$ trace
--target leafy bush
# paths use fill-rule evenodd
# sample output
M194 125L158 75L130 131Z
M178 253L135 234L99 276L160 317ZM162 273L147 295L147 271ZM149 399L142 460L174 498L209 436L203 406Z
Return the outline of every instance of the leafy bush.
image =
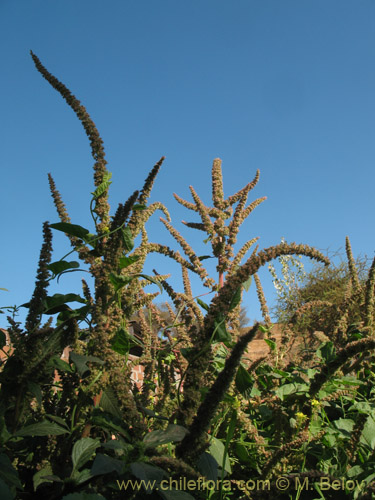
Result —
M257 270L275 258L302 254L327 265L329 260L311 246L282 243L264 250L255 249L246 257L257 238L251 239L235 253L234 249L241 224L265 198L259 198L246 206L248 194L258 181L259 174L240 191L224 199L220 159L212 163L212 207L205 206L192 186L193 203L174 195L178 202L201 217L199 222L186 222L187 227L204 232L213 253L199 257L183 236L172 226L167 208L159 202L148 205L149 196L163 158L152 169L141 190L135 192L110 216L108 192L111 183L100 135L84 107L32 54L37 69L74 110L89 137L94 164L94 186L90 207L94 231L72 222L51 175L50 189L61 222L45 223L35 288L24 327L9 317L9 334L12 350L6 353L4 333L0 338L0 345L7 358L0 373L0 498L92 499L143 498L172 500L242 498L322 498L329 484L328 499L338 492L341 498L370 498L374 468L375 422L373 391L375 339L372 335L375 267L374 263L364 284L358 279L356 269L348 249L352 288L337 308L338 320L328 339L319 346L309 368L298 361L283 363L279 345L272 340L272 326ZM143 274L145 259L153 251L180 263L185 291L174 291L165 276ZM81 268L81 264L94 278L93 294L83 279L81 293L47 295L49 281ZM266 324L256 323L244 332L240 321L242 294L249 288L253 277ZM148 240L146 225L156 209L164 213L163 223L185 254ZM250 365L243 358L255 336L263 331L272 354ZM52 229L66 233L73 250L59 260L52 261ZM213 299L206 302L192 294L188 272L197 274ZM160 292L145 293L145 286L157 286L169 296L166 315L153 302ZM141 390L130 379L133 363L144 365L144 381ZM217 280L209 275L202 263L207 258L217 259ZM132 362L128 353L136 346L142 351L138 360ZM354 331L351 323L353 303L359 320ZM67 346L70 350L68 363L59 357ZM138 247L133 243L138 234L142 237ZM79 260L66 260L74 252Z

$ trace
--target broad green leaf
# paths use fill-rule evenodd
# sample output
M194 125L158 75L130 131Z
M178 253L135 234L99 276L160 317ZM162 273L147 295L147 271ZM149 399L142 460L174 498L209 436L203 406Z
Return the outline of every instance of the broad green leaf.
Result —
M164 444L172 442L179 442L184 438L188 431L183 427L179 425L171 424L164 430L156 430L146 435L143 441L148 447L153 447Z
M34 491L36 491L38 486L46 482L53 482L49 479L46 479L46 476L49 476L53 474L53 472L50 464L47 464L46 466L34 474L33 479L33 480Z
M107 412L105 412L100 408L94 408L90 422L97 427L99 427L110 430L110 431L118 433L123 436L130 441L130 437L127 430L125 429L125 425L123 420Z
M27 386L30 393L35 397L38 404L40 407L42 404L42 393L40 385L35 383L36 382L28 381L27 382Z
M161 496L163 498L166 500L195 500L195 497L194 497L190 494L182 490L171 489L169 490L163 489L159 489L158 492Z
M197 298L197 302L201 307L207 311L209 310L209 305L207 304L199 298Z
M63 360L57 355L56 355L49 359L48 365L56 369L61 372L72 373L76 372L75 371L68 363Z
M364 426L361 438L362 439L369 445L371 449L375 450L375 422L372 416L369 416Z
M119 265L120 269L123 269L130 266L131 265L135 262L139 260L140 256L136 255L137 256L126 256L120 257L119 261Z
M128 252L129 252L133 249L134 245L134 241L133 238L132 233L129 227L126 227L121 229L122 236L124 245L124 249Z
M100 400L99 406L105 411L118 418L123 418L122 414L119 408L117 399L115 394L111 387L107 387L102 393L102 396Z
M147 492L151 492L154 486L155 486L163 480L163 478L168 477L168 474L162 469L156 466L152 465L142 462L132 462L130 466L131 473L138 479L144 481L143 486Z
M304 393L308 392L309 388L310 387L306 384L292 383L282 385L275 390L275 394L282 400L287 396L292 394L299 393Z
M91 475L94 476L106 474L114 472L121 474L125 466L124 461L105 455L101 453L97 453L91 468Z
M77 485L87 482L93 477L90 470L90 469L85 468L87 469L82 469L81 471L73 470L71 477Z
M347 472L346 473L349 478L354 478L358 476L363 472L363 468L361 466L357 465L356 465L347 470Z
M72 302L86 303L86 300L79 295L71 293L67 294L60 294L58 293L44 299L44 309L45 307L44 313L48 313L52 311L57 312L57 308L67 303Z
M231 311L237 307L240 304L242 296L242 288L240 287L236 289L230 303L229 307L229 311Z
M75 443L73 447L72 454L73 470L79 470L85 463L91 459L96 450L100 445L100 439L98 438L93 439L88 437L79 440Z
M75 261L67 261L61 260L52 263L48 265L48 268L55 276L69 269L75 269L80 267L79 263Z
M16 436L40 436L57 435L61 435L69 432L67 429L62 427L55 423L45 420L40 422L26 426L20 429L13 434Z
M224 444L218 439L214 437L211 438L211 443L209 449L209 451L212 456L216 461L217 462L219 467L222 467L223 465L224 458L225 448ZM225 462L224 469L230 474L232 473L231 468L228 456L225 457Z
M271 351L275 351L276 347L276 342L273 341L269 339L264 339L264 340L267 344L270 347Z
M353 430L355 423L352 419L345 419L341 418L333 422L334 425L337 429L346 434L351 434Z
M91 371L87 364L89 362L93 362L101 365L105 362L96 357L92 356L80 355L72 351L69 354L69 358L70 362L76 366L77 371L82 378L84 378L90 375Z
M46 414L45 416L51 420L55 422L63 427L66 427L69 431L69 427L65 420L62 418L54 415Z
M245 291L248 292L251 285L252 280L252 276L250 276L246 281L242 283L242 285Z
M71 308L67 306L67 308L59 313L56 324L59 325L64 322L70 319L74 318L78 320L84 320L91 309L91 307L89 304L76 309L71 309ZM50 310L49 313L50 315L53 310Z
M131 282L135 277L134 275L132 276L124 276L114 273L109 273L109 278L114 287L116 292Z
M371 410L372 410L371 406L368 402L362 401L353 401L353 403L351 407L350 406L349 411L355 409L359 412L361 413L370 414Z
M189 361L192 357L195 351L195 348L193 347L188 347L186 348L181 348L180 351L183 357Z
M254 383L254 380L243 365L242 362L238 368L235 379L236 388L245 398L250 399L251 389Z
M317 356L327 362L329 362L336 358L336 351L333 343L331 342L324 342L318 349L316 353Z
M215 319L214 325L215 329L215 333L214 338L217 342L230 343L232 339L231 335L230 334L227 330L226 328L225 321L223 321L221 315L219 315L219 317Z
M14 500L15 497L11 491L9 487L4 481L4 480L0 478L0 496L1 500Z
M129 351L132 346L144 346L137 338L132 335L125 329L121 327L116 333L114 337L111 342L111 346L113 350L122 355L126 355Z
M94 199L96 199L104 193L109 187L112 183L110 180L112 176L112 172L106 172L103 176L103 180L101 184L99 185L93 193L90 193L93 195Z
M90 233L87 229L82 227L82 226L69 223L65 222L58 222L60 223L55 223L50 225L50 227L59 231L61 231L71 236L74 236L79 238L85 241Z
M123 328L120 328L116 333L114 337L111 342L111 348L116 352L122 355L125 355L129 353L131 345L129 337L129 333Z
M205 452L200 455L198 460L197 465L199 472L209 480L217 481L218 476L218 465L217 461L213 458L211 454Z
M4 481L8 486L11 486L21 490L23 489L22 485L18 476L18 472L12 464L8 456L4 453L0 453L0 479Z

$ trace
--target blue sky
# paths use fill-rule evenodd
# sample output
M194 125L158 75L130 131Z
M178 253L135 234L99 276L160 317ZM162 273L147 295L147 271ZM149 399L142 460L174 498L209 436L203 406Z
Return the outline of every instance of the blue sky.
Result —
M267 195L268 200L256 209L244 225L238 246L257 235L262 248L279 243L281 237L331 252L344 248L346 234L350 237L354 254L373 256L375 241L372 225L374 209L375 111L375 2L368 0L357 2L345 0L234 0L146 0L76 1L0 0L0 39L2 70L0 85L2 155L0 208L2 233L0 286L10 291L1 293L0 305L21 304L29 299L33 289L43 221L58 222L48 187L47 172L51 172L68 208L73 223L90 225L89 204L93 183L89 143L75 114L35 69L28 51L35 52L49 71L66 84L87 109L104 139L109 170L114 174L110 198L113 209L142 184L150 169L163 154L166 158L150 200L163 202L171 212L173 223L200 254L207 252L200 234L181 225L181 219L192 220L190 212L177 204L172 192L190 200L189 185L193 185L205 203L210 204L212 159L222 158L225 194L230 195L245 185L259 167L262 177L248 200ZM160 257L151 259L148 267L172 273L171 283L181 288L179 268ZM62 278L59 286L52 285L50 293L80 291L80 272ZM156 214L148 226L151 240L174 245ZM252 320L260 317L255 291L251 289L243 301ZM55 235L55 261L70 249L63 235ZM260 274L271 305L273 298L272 282L266 271ZM200 293L199 283L194 282L194 293Z

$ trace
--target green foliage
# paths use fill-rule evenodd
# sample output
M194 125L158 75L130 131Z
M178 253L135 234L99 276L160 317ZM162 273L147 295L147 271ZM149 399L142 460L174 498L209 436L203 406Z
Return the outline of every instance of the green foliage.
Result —
M107 195L112 181L106 166L102 141L88 113L67 88L45 69L35 54L31 54L39 72L58 91L75 112L89 137L94 164L94 187L89 209L95 227L91 230L71 222L51 175L50 188L61 222L45 225L35 287L24 328L10 317L7 335L0 331L0 349L4 356L0 373L0 497L6 499L48 498L52 500L142 498L173 500L221 500L231 498L264 498L262 488L255 489L251 480L270 485L271 497L297 500L307 493L313 498L336 498L324 486L341 480L338 498L370 498L375 477L375 426L374 301L375 259L369 269L354 261L348 239L346 245L348 265L342 269L323 267L305 276L298 257L302 254L327 265L328 259L311 247L285 242L258 252L258 247L242 262L257 238L251 239L235 253L234 249L241 224L265 198L259 198L246 206L248 194L258 182L259 174L241 190L225 199L220 160L214 160L212 171L212 207L206 206L191 186L192 203L176 196L177 201L200 217L201 221L185 223L187 227L205 232L212 255L198 256L187 240L172 227L167 209L159 201L148 206L148 199L163 158L153 167L141 190L132 194L111 216ZM283 320L281 342L275 337L257 270L279 257L284 275L280 281L271 267L279 293L279 319ZM185 291L177 292L169 284L166 276L143 274L145 259L154 251L180 263ZM49 281L72 271L85 271L94 278L93 294L83 279L82 293L48 295ZM156 209L164 212L163 224L183 250L184 255L161 244L149 242L146 226ZM248 291L253 277L266 324L244 328L243 290ZM52 263L52 229L66 233L73 250ZM263 335L270 354L251 364L244 355L257 335ZM318 328L324 336L303 362L301 335ZM208 291L194 298L188 273L196 273ZM131 381L132 366L142 365L144 376L141 388ZM210 276L201 262L209 258L217 259L217 277ZM297 487L282 492L275 480L281 475ZM163 309L153 303L162 290L169 298ZM145 293L145 286L157 286L155 293ZM63 352L70 351L67 360L60 359ZM73 252L78 260L65 260ZM139 356L131 358L136 348Z

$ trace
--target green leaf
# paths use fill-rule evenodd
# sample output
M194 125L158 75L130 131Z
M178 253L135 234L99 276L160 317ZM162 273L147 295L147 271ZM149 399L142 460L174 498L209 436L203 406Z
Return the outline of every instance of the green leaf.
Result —
M144 481L142 485L147 492L151 492L155 483L160 483L164 477L168 477L168 474L162 469L158 467L142 462L134 462L130 464L131 473L139 480Z
M6 483L0 477L0 498L3 500L14 500L15 497Z
M154 447L163 444L182 441L188 431L183 427L179 425L171 424L164 430L156 430L146 435L143 441L148 447Z
M161 489L157 492L166 500L195 500L193 496L186 492L181 490L172 489L168 490L164 489Z
M209 307L208 304L207 304L203 301L201 299L197 298L197 302L201 307L207 311L209 311Z
M235 384L237 389L245 398L250 399L251 389L254 383L254 379L248 372L241 362L238 368L235 379Z
M52 367L56 369L61 372L72 373L76 372L75 371L68 363L63 360L57 355L54 355L48 362L48 366Z
M102 397L101 397L99 405L103 410L120 419L124 418L123 417L118 405L118 402L115 394L111 387L107 387L102 393Z
M216 461L217 462L219 467L222 467L223 465L225 451L225 447L223 443L218 439L214 437L211 438L211 443L209 449L209 451L212 456ZM225 462L224 469L230 474L232 473L231 468L228 456L225 457Z
M91 459L96 450L100 445L100 439L98 438L93 439L88 437L81 439L75 443L73 447L72 454L73 470L78 471L85 463Z
M287 396L293 394L300 393L304 393L308 392L309 388L310 387L306 384L292 383L282 385L275 390L275 394L282 400Z
M334 426L342 432L346 434L352 435L351 434L352 432L355 424L354 420L341 418L333 422Z
M209 480L217 481L218 476L218 465L217 461L213 458L211 454L205 452L200 455L198 460L197 465L199 472Z
M111 342L111 348L116 352L122 355L125 355L129 353L131 345L129 338L129 334L124 328L120 328L116 333L114 337Z
M375 448L375 422L372 416L369 416L364 426L361 438L361 440L364 440L370 447L373 451Z
M17 470L15 468L9 458L5 453L0 453L0 479L4 481L8 486L11 486L21 490L23 490L23 487L20 481ZM3 499L2 495L0 498Z
M67 261L61 260L52 263L47 266L50 271L56 276L61 273L69 269L73 269L81 267L79 263L75 261Z
M130 441L130 437L127 430L124 427L124 421L121 419L107 412L105 412L100 408L94 408L90 422L95 426L110 430L110 431L115 432L123 436Z
M44 299L44 309L45 307L44 314L54 314L55 312L59 312L58 308L59 308L67 303L71 302L75 302L86 303L86 300L79 295L71 293L67 294L60 294L58 293Z
M51 420L54 421L63 427L66 427L68 431L69 429L69 427L65 420L62 418L54 415L46 414L45 416Z
M90 193L93 195L94 199L96 199L104 193L108 188L111 185L112 181L110 181L112 174L111 172L106 172L103 176L103 180L102 182L96 189L93 193Z
M231 311L237 307L240 304L242 296L242 288L240 287L236 289L230 303L229 307L229 311Z
M101 453L97 453L95 459L91 468L91 475L94 476L106 474L110 473L115 472L120 475L122 473L125 466L124 461L105 455Z
M109 278L114 287L116 292L131 282L135 277L134 275L132 276L125 276L114 273L109 273Z
M152 277L148 275L140 274L135 275L143 278L158 286L158 287L160 290L162 294L163 290L161 283L157 281Z
M57 435L61 435L69 432L67 429L62 427L55 423L50 422L46 420L40 422L26 426L20 429L14 433L14 436L40 436Z
M232 338L230 334L226 329L225 320L222 319L222 315L219 315L215 320L214 324L215 330L214 340L218 342L222 342L226 344L231 342Z
M76 367L77 371L82 379L90 375L91 371L87 364L89 362L93 362L101 365L105 362L96 357L92 356L80 355L72 351L70 351L69 355L69 359L71 363L73 363Z
M245 291L248 292L251 285L252 280L252 276L250 276L246 281L242 283L242 285Z
M40 407L42 404L42 393L40 385L35 383L31 381L27 381L27 386L30 393L35 397L38 404Z
M147 206L142 204L135 204L134 206L133 204L132 210L139 211L143 211L147 209Z
M134 245L134 241L133 238L132 233L129 227L126 227L121 229L122 236L124 245L124 249L128 252L129 252L133 249Z
M120 269L124 269L124 268L128 267L140 259L140 256L136 255L138 256L126 256L120 257L119 261L119 265Z
M275 351L276 347L276 342L273 341L269 339L264 339L264 340L267 344L270 347L271 351Z
M6 288L0 287L0 290L4 291L8 291L8 292L10 291Z
M129 351L132 346L139 345L144 346L141 342L133 336L125 329L122 326L116 333L114 337L111 342L111 346L114 351L122 355L126 355Z
M79 238L85 241L87 240L89 233L90 235L89 230L86 229L79 225L77 225L65 222L58 222L60 223L55 223L50 225L50 227L57 230L65 233L71 236L74 236Z
M50 463L45 466L33 475L33 481L34 491L36 491L38 486L46 482L53 482L49 479L44 478L53 474L53 472Z
M331 342L324 342L318 349L316 353L317 356L327 362L329 362L336 358L336 351L333 343Z
M212 258L214 258L214 256L206 255L201 255L203 256L198 256L198 258L200 261Z

